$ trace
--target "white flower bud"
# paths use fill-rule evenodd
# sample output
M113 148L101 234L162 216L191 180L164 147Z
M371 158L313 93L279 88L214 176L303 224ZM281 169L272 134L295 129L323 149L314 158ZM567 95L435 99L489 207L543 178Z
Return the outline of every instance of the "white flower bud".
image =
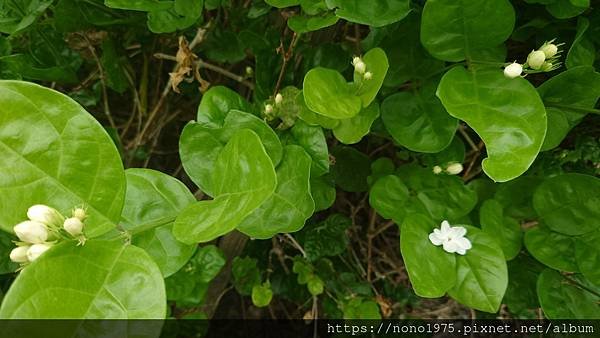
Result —
M273 111L273 106L271 104L267 104L266 106L265 104L265 113L267 114L271 114Z
M276 93L275 99L275 101L274 99L276 105L282 104L280 103L283 101L283 97L279 92L277 95Z
M372 73L367 71L363 76L365 80L369 80L372 79Z
M522 65L516 62L513 63L505 67L504 71L504 75L509 78L515 78L520 76L523 70L523 69Z
M248 66L245 69L246 75L248 75L249 76L253 74L253 72L254 72L252 67Z
M10 258L13 262L20 263L24 263L28 262L27 252L30 247L31 246L21 246L14 248L10 253Z
M551 44L544 44L539 50L543 52L544 53L546 58L550 58L557 54L558 52L558 48L555 44L549 43Z
M73 217L65 220L63 226L66 231L73 236L76 237L82 234L83 229L84 225L79 218Z
M528 55L527 62L529 66L533 69L537 70L541 68L546 58L545 53L542 51L537 50L539 51L533 51Z
M72 212L72 217L78 218L80 221L84 221L87 217L85 209L81 208L74 208Z
M15 233L21 241L28 243L41 243L45 242L48 238L48 231L46 225L42 223L34 221L25 221L18 224L13 228Z
M353 56L352 65L355 66L358 62L362 62L361 58L359 56L355 56L354 58Z
M433 167L433 173L436 174L436 175L441 173L442 172L442 168L438 165L437 165Z
M366 64L361 60L355 64L354 65L355 71L359 73L360 74L364 74L366 70Z
M27 251L27 256L28 260L32 262L38 258L45 252L52 247L51 246L50 244L33 244Z
M64 219L62 215L55 209L45 205L34 205L28 209L27 214L28 218L32 221L40 222L46 225L53 225L58 226L62 225Z
M463 168L462 164L460 163L452 163L446 168L446 172L451 175L456 175L462 172Z

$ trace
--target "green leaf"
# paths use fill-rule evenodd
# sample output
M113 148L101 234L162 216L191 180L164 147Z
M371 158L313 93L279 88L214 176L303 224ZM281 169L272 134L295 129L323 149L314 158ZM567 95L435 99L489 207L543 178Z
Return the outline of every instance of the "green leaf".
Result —
M3 70L16 75L19 80L20 78L45 81L55 81L73 84L78 82L77 74L70 67L66 66L52 65L54 66L40 65L30 54L14 54L3 57L0 57L0 65Z
M577 32L574 40L569 50L565 60L565 64L568 69L578 66L591 66L594 64L596 51L593 41L588 37L586 33L590 25L589 20L584 17L578 17Z
M277 176L277 186L274 193L247 217L242 222L236 229L252 238L267 239L279 233L286 233L298 231L303 227L306 221L314 213L315 205L310 192L310 178L311 158L300 146L289 145L284 148L284 157L276 170Z
M280 162L282 154L282 147L279 139L273 130L261 119L251 114L235 110L231 110L226 117L222 128L205 127L198 123L191 122L186 125L180 137L179 149L183 167L194 183L199 186L202 191L214 197L214 191L212 175L217 157L223 147L233 136L238 130L246 128L252 130L259 136L261 141L275 166Z
M311 16L307 15L295 15L288 19L288 26L295 32L300 34L319 30L336 24L339 18L332 12L325 12L318 15Z
M273 194L277 184L277 177L271 161L264 148L258 135L249 129L242 129L234 134L218 155L212 170L212 176L214 199L197 202L186 207L177 218L173 228L173 232L176 238L185 243L206 242L225 234L236 228L241 222Z
M527 81L521 78L511 79L506 78L500 70L469 71L462 67L455 67L446 73L440 83L437 94L449 114L464 121L479 134L485 143L488 156L482 163L483 170L492 179L497 182L504 182L518 177L528 169L538 154L544 139L546 127L546 113L543 105L533 86Z
M368 80L364 79L362 74L355 71L353 72L354 85L356 88L356 95L360 96L362 102L362 106L367 108L376 97L378 92L381 87L386 76L389 65L387 57L382 48L373 48L366 53L362 58L362 59L366 66L366 72L370 72L372 74L372 78Z
M377 27L381 27L402 20L410 11L410 4L408 0L374 0L370 1L354 0L345 0L336 2L337 7L336 12L337 16L351 22Z
M539 308L539 304L536 289L537 280L540 273L544 267L528 255L520 255L515 259L508 262L509 283L503 301L508 307L511 313L516 314L524 313L526 310Z
M568 133L572 127L564 111L560 109L552 107L546 107L547 119L547 132L542 146L541 151L545 151L553 149L559 146Z
M560 110L566 119L569 125L566 129L563 122L548 124L547 137L554 141L545 145L544 149L550 149L552 145L558 145L567 133L585 117L586 113L581 111L590 108L594 108L597 101L600 96L600 74L596 72L592 66L579 66L567 70L549 79L537 88L539 94L547 108L553 108L547 111L553 115L560 114L555 110ZM563 119L562 118L554 116L551 120Z
M457 62L466 59L471 59L473 51L494 47L503 43L512 33L515 21L515 14L511 3L507 0L496 0L492 2L485 0L428 0L423 10L421 26L421 41L424 47L435 57L442 60Z
M102 46L102 55L100 59L106 79L106 85L117 92L122 94L129 86L127 75L125 68L125 62L123 57L118 54L117 47L114 40L109 38L103 41Z
M378 118L380 113L379 104L374 100L368 107L364 108L355 116L351 118L339 120L339 124L332 129L335 138L345 144L352 144L360 142L361 139L369 133L372 123Z
M229 111L236 110L247 112L251 111L249 103L235 91L223 86L214 86L204 93L198 109L197 119L197 123L204 126L214 128L223 127Z
M182 16L196 19L201 17L203 8L204 2L203 0L175 0L174 5L174 9L176 13Z
M600 237L598 233L591 236L586 235L575 240L575 255L578 268L588 281L600 287L600 269L598 269L598 263L600 260Z
M540 217L540 221L554 231L568 235L579 235L600 229L600 224L597 222L600 217L600 179L595 177L581 174L565 174L546 179L536 190L533 197L533 204L535 209Z
M561 276L559 272L550 269L546 269L540 274L537 285L537 291L540 303L546 317L550 319L600 319L600 298L597 293L593 294L580 286L588 287L585 281L577 277L577 275L570 277Z
M575 239L556 232L554 232L542 227L536 227L529 230L525 234L524 241L525 246L532 256L542 263L552 268L563 271L574 272L579 272L575 258Z
M496 184L497 189L493 197L497 201L503 205L505 214L518 220L527 219L537 219L538 216L533 206L533 196L535 191L543 180L539 177L527 176L522 176L507 183Z
M281 8L289 7L294 6L300 5L301 0L265 0L266 3L274 7Z
M585 11L589 5L587 6L578 6L574 5L571 1L563 1L559 0L547 5L546 8L549 13L556 18L561 19L566 19L571 18L577 16Z
M465 159L465 145L459 136L454 135L449 145L439 152L435 153L426 153L422 154L423 161L428 167L432 168L437 165L443 166L443 165L455 162L456 163L463 163Z
M258 307L265 307L269 305L271 301L273 294L269 281L262 284L256 285L252 288L251 297L253 304Z
M502 250L493 237L477 228L470 226L466 226L468 232L466 236L471 242L473 247L467 251L466 255L456 257L456 283L454 287L448 291L449 295L460 303L480 311L494 313L498 311L508 284L508 275L506 262Z
M315 212L321 211L327 209L332 206L335 200L336 196L336 191L334 185L329 176L322 176L318 177L312 177L310 182L311 186L311 194L313 199L315 203Z
M292 136L294 140L294 144L301 146L310 156L312 160L311 165L311 176L320 176L329 171L329 156L328 149L324 133L322 128L318 126L311 126L301 121L297 121L290 130Z
M116 240L112 242L93 240L88 242L83 246L76 246L74 242L64 242L52 248L22 271L12 285L4 299L0 311L0 319L33 319L56 318L91 319L160 319L166 316L166 301L164 283L159 269L143 250L132 245L124 245Z
M168 10L150 11L147 16L147 24L149 29L154 33L170 33L187 28L192 25L198 20L194 17L183 17L178 14L177 13L174 8Z
M241 257L235 257L232 263L232 267L233 285L240 294L245 295L251 295L255 285L260 285L261 281L260 272L257 266L257 260L253 258L247 257L239 258Z
M416 89L411 92L400 92L387 97L382 105L382 120L387 130L397 143L413 151L431 153L436 153L446 148L452 140L458 126L458 121L447 113L439 99L435 95L437 82L428 81L421 89Z
M180 305L185 304L196 305L202 302L208 289L210 282L217 276L221 269L225 266L226 260L223 253L219 249L213 245L208 245L199 248L194 256L188 261L184 267L174 274L165 279L168 300L176 301Z
M0 114L2 121L0 128L0 207L0 222L3 230L11 232L14 225L24 220L28 208L35 204L45 204L55 208L64 214L69 214L73 207L83 205L87 207L86 233L87 237L95 237L111 230L120 218L125 192L125 177L120 157L114 144L100 124L72 99L55 91L30 83L14 81L0 81Z
M120 9L132 10L143 11L157 11L166 10L172 8L174 3L173 1L149 0L104 0L104 4L108 7Z
M348 237L345 232L352 224L351 220L347 217L340 214L332 214L325 220L306 230L303 246L308 260L315 261L322 257L336 256L343 253L349 245Z
M387 219L393 219L400 223L404 218L407 211L403 206L409 203L409 190L400 178L395 175L388 175L377 180L371 188L369 195L369 204L376 210L378 214Z
M3 1L2 6L2 12L0 12L0 32L8 34L14 34L19 32L34 24L38 17L40 17L53 2L53 0L21 0L17 1Z
M379 306L375 301L367 299L361 298L353 298L347 303L343 304L343 318L349 320L380 320L381 316Z
M437 247L430 242L428 235L438 226L433 221L424 215L416 214L412 214L407 216L401 226L400 235L400 246L404 263L406 267L409 277L415 293L421 297L434 298L441 297L456 284L456 263L457 259L455 255L445 252L441 247ZM470 255L472 250L469 250L467 255Z
M520 251L523 236L519 222L512 217L504 215L503 206L496 200L490 199L483 203L479 211L481 228L486 233L492 237L496 238L498 243L503 250L506 260L510 260L516 257Z
M123 228L133 234L132 239L133 244L143 249L152 257L166 278L180 269L194 253L196 245L187 245L176 240L172 234L173 222L180 211L190 204L196 201L193 195L186 186L175 178L157 171L146 169L127 169L126 173L127 185L125 204L122 214L122 223Z
M305 102L310 109L318 114L328 117L338 119L342 119L354 117L360 112L362 105L362 101L354 92L353 86L347 83L343 76L337 71L320 67L309 70L305 76L303 85Z
M370 161L368 156L353 148L345 146L337 146L332 149L331 153L335 161L335 165L332 166L331 173L336 184L344 190L351 192L360 192L369 190L368 189L367 177L371 174Z

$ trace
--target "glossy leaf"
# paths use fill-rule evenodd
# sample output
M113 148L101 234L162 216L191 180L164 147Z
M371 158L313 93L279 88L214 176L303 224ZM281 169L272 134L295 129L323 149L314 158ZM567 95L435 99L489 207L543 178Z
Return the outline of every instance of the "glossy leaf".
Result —
M508 307L511 313L519 315L530 309L535 309L540 307L536 289L537 282L540 272L544 270L544 266L539 263L534 259L526 255L520 255L515 259L508 262L509 283L503 301Z
M486 233L492 237L496 238L498 243L503 250L506 260L510 260L516 257L520 251L523 236L519 222L509 216L504 215L503 206L497 200L490 199L483 203L479 211L481 228Z
M308 218L314 213L315 205L310 192L310 181L311 158L300 146L290 145L284 148L284 157L276 170L277 176L277 187L274 193L246 218L236 229L253 238L268 239L279 233L295 232L301 229Z
M312 177L310 182L311 186L311 194L315 203L315 212L321 211L329 208L334 203L336 196L336 190L332 181L329 176L323 176L319 177Z
M122 214L122 223L123 228L133 234L132 243L146 251L156 263L165 277L171 275L181 268L194 253L196 245L187 245L176 240L172 234L173 222L180 211L190 204L196 201L192 193L179 180L160 172L148 169L127 169L126 173L127 185L125 204Z
M329 171L329 154L325 136L321 127L315 126L311 126L301 121L297 121L290 130L294 139L294 143L300 146L310 155L312 160L311 165L311 174L314 176L319 176Z
M542 227L535 227L526 232L524 238L524 242L525 246L532 256L542 263L552 268L563 271L574 272L578 272L578 267L575 258L575 240L572 238L559 233L554 232Z
M522 78L508 79L498 70L469 71L462 67L455 67L446 73L440 83L437 94L449 114L464 121L478 133L485 143L488 156L482 163L483 169L487 175L495 181L502 182L516 178L525 172L530 166L536 157L543 143L546 127L546 114L543 104L532 85Z
M382 104L382 119L386 129L394 139L398 143L413 151L432 153L439 152L448 146L453 138L459 122L447 113L442 104L435 95L438 82L427 82L423 87L412 92L400 92L387 97Z
M342 119L354 117L360 112L362 105L361 99L355 95L353 86L347 83L343 76L337 71L320 67L311 70L305 75L303 87L304 87L304 96L307 106L313 111L324 116L337 119Z
M582 283L585 287L586 281L578 280L576 275L567 279L558 272L550 269L546 269L541 274L538 280L537 287L537 291L540 303L545 315L550 319L600 319L600 310L598 293L594 294L577 285Z
M166 313L166 301L164 285L161 273L157 266L143 250L132 245L124 245L117 241L108 241L90 240L83 246L77 246L72 242L65 242L52 248L24 269L19 275L4 298L0 312L0 319L31 319L54 318L91 319L162 319Z
M3 230L11 232L14 225L24 220L28 208L35 204L45 204L55 208L64 214L69 214L73 206L86 205L89 216L86 222L86 236L95 237L113 229L121 214L125 191L125 178L120 156L113 142L99 123L72 99L55 91L30 83L14 81L0 81L0 156L3 160L0 165L0 222Z
M176 219L173 229L173 233L178 240L184 243L206 242L225 234L236 228L241 222L273 194L277 184L277 177L271 161L264 148L258 135L249 129L241 129L231 137L229 141L217 156L212 173L213 190L215 199L197 202L186 207Z
M586 33L590 25L589 20L584 17L579 17L577 25L577 32L574 40L568 52L565 61L566 68L571 68L579 66L592 66L595 60L596 50L593 41L588 37Z
M456 283L454 287L448 291L448 294L459 302L472 308L482 311L494 313L498 311L508 284L508 275L506 262L502 250L493 237L475 227L467 226L467 233L466 237L471 241L473 248L467 251L466 255L460 255L456 257Z
M342 0L335 2L337 6L336 15L348 21L361 24L377 27L388 25L401 20L410 12L409 0L374 0L367 2L359 0Z
M430 242L428 236L438 225L433 221L427 217L417 214L413 214L406 217L401 225L400 236L400 246L404 263L406 267L411 283L416 294L422 297L432 298L441 297L456 284L456 265L457 260L456 255L445 252L442 248L434 245Z
M282 155L282 147L278 137L270 127L261 119L251 114L236 110L232 110L227 114L222 128L217 128L205 127L198 123L191 122L187 124L182 133L180 139L180 154L183 167L194 183L200 187L202 191L214 197L214 189L212 179L212 175L217 157L223 147L233 136L240 129L247 128L255 132L260 138L274 165L278 164Z
M575 254L577 265L579 269L586 279L597 286L600 286L600 271L598 268L598 263L600 260L600 235L597 233L591 236L582 236L581 238L575 239Z
M311 16L307 15L295 15L288 19L288 25L294 32L299 33L305 33L322 29L336 24L339 18L335 14L331 12L325 12L318 15Z
M387 56L382 48L373 48L366 53L362 58L362 59L366 66L366 72L370 72L372 74L372 78L368 80L364 79L362 74L355 71L353 76L354 80L354 85L356 89L356 95L360 96L362 102L362 106L365 107L369 106L373 101L382 85L387 73L389 66Z
M355 116L351 118L339 120L339 124L333 130L334 137L345 144L351 144L358 143L363 137L369 133L372 123L379 117L380 111L379 104L375 101L365 108L364 108Z
M400 178L395 175L388 175L377 180L371 188L369 196L369 203L383 218L396 220L400 222L404 219L406 212L404 205L408 203L409 195L409 190Z
M577 174L565 174L546 179L537 189L533 197L533 204L535 209L540 217L541 222L546 225L552 230L567 235L579 235L600 229L600 224L597 222L600 217L600 179L592 176Z
M223 127L228 113L232 110L237 110L246 112L250 111L248 102L236 92L224 86L214 86L204 93L198 109L197 118L198 123L204 126L216 128L217 127Z
M0 13L0 32L8 34L14 34L19 32L34 24L38 17L42 16L48 7L52 4L53 0L20 0L19 2L7 1L2 3L2 13Z
M261 284L255 285L252 289L251 296L252 302L255 306L260 307L258 308L268 306L272 299L273 295L269 282Z
M512 33L515 21L515 14L511 4L508 0L496 0L491 2L484 0L430 0L425 3L422 16L421 31L421 41L426 49L435 57L442 60L457 62L465 59L471 59L473 51L494 47L504 42Z

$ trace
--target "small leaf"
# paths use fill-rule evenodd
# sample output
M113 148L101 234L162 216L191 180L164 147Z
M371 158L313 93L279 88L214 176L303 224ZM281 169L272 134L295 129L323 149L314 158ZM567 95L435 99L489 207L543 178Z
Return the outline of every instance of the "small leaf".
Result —
M342 75L337 71L320 67L318 67L309 71L305 76L303 85L305 102L310 109L318 114L328 117L338 119L352 118L359 113L362 106L362 102L360 98L354 94L352 85L348 84Z
M355 116L351 118L339 120L339 123L336 127L332 128L334 136L340 141L345 144L352 144L360 142L361 139L369 133L372 123L378 118L380 113L379 104L375 101L365 108L364 108Z
M363 78L364 75L354 71L354 85L356 88L356 95L360 96L362 103L362 107L368 107L375 98L381 87L386 76L389 65L387 57L382 48L373 48L364 55L362 59L366 66L366 72L370 72L372 74L372 78L368 80Z
M233 285L240 294L245 295L251 295L253 291L254 286L261 284L260 272L257 266L257 260L253 258L247 257L240 258L239 256L233 259L232 267Z
M308 229L305 233L303 246L307 256L307 259L313 262L322 257L335 256L344 252L349 244L348 238L345 232L352 224L350 219L340 214L333 214L323 221Z
M258 307L265 307L269 305L271 301L273 294L269 282L262 283L264 284L255 285L252 289L251 296L253 304Z
M215 128L224 126L227 115L232 110L237 110L246 112L250 111L250 106L248 102L236 92L224 86L214 86L204 93L198 109L197 120L198 124L209 127Z

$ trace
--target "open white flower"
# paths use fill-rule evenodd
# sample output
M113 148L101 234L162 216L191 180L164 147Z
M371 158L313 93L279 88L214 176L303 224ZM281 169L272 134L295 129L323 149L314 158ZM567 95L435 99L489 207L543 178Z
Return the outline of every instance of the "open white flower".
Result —
M464 237L468 231L464 227L458 226L451 226L445 219L441 224L441 228L439 229L435 228L433 232L429 234L429 239L431 243L437 246L442 245L445 251L451 253L457 253L461 255L465 255L467 250L472 249L472 244L468 239Z

